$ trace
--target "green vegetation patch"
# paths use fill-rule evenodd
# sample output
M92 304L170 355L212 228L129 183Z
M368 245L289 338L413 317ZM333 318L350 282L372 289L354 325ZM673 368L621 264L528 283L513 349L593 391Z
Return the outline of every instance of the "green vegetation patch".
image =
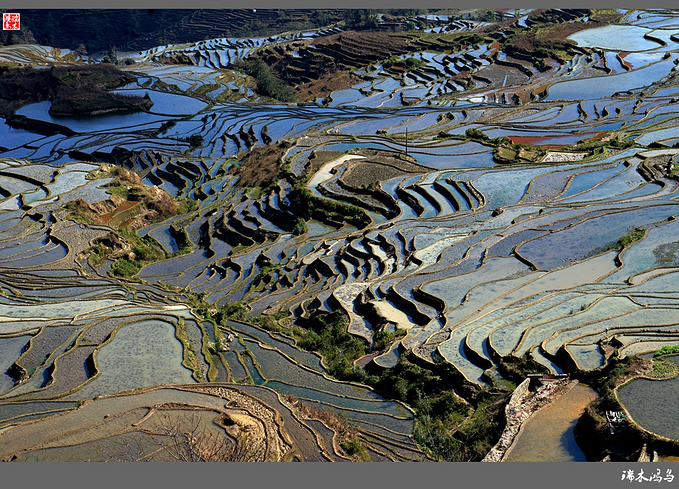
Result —
M673 354L679 354L679 345L668 345L663 347L659 350L655 352L654 352L653 356L656 357Z
M598 247L588 254L588 257L597 255L612 250L619 250L619 251L635 242L640 240L644 237L646 232L643 228L632 226L628 227L628 233L613 243Z
M493 159L499 163L533 163L542 160L548 151L542 147L523 144L515 144L506 136L503 137L491 138L476 128L470 128L465 131L465 136L469 139L476 142L493 147Z
M524 380L527 374L549 374L549 369L548 368L534 360L529 351L520 357L510 355L503 357L498 366L498 370L502 375L505 378L518 384Z
M547 155L547 149L540 146L512 143L511 139L505 136L501 137L491 138L476 128L468 128L465 133L465 137L470 140L493 147L493 159L499 163L529 163L541 161ZM628 149L636 144L631 140L623 140L617 137L593 139L588 141L582 141L575 145L562 147L562 151L573 152L589 152L588 158L598 157L606 153L607 147L616 150ZM439 139L458 138L442 132L436 137Z
M645 229L638 227L630 227L627 234L619 239L616 244L616 249L622 249L637 241L641 240L645 234Z
M177 201L164 191L156 187L147 187L141 184L125 183L118 179L114 179L108 186L108 192L111 196L108 200L90 204L82 199L77 199L64 205L63 208L68 211L67 217L83 223L90 224L107 225L114 230L121 229L135 230L152 223L160 222L181 212L187 211L195 206L184 201Z
M679 375L679 367L676 363L669 359L665 358L659 358L653 360L653 369L646 375L652 378L665 379L673 378Z
M175 253L175 255L179 255L188 253L192 250L194 245L190 239L186 229L182 226L188 224L185 219L182 219L183 222L173 222L169 228L169 232L172 237L175 241L177 245L178 249Z
M603 154L607 147L618 150L623 150L635 146L636 143L631 139L623 140L616 136L609 139L603 138L596 138L580 142L574 146L570 147L570 150L578 152L585 151L589 151L592 155Z
M407 331L402 329L399 329L391 332L384 329L380 329L379 331L375 333L373 337L373 341L372 350L376 352L384 351L392 345L396 339L400 338L406 335Z
M194 347L191 341L187 336L185 320L180 317L175 328L175 334L182 344L183 348L183 360L182 364L187 368L192 371L192 377L199 382L204 380L203 372L195 353Z
M239 60L231 65L232 68L252 76L256 80L257 92L261 95L285 102L294 102L296 98L292 87L276 75L266 63L260 59L248 59L246 60Z
M192 93L196 95L203 95L217 89L221 88L223 86L220 84L216 84L207 83L200 85L195 89L194 89Z
M67 203L62 207L68 212L67 217L86 224L108 225L113 230L109 236L96 240L90 251L89 261L92 266L99 266L108 258L115 260L110 272L114 277L130 279L144 266L168 258L162 246L154 239L148 236L140 237L134 230L155 222L161 222L173 216L188 214L196 209L197 204L194 200L185 198L174 199L166 192L156 187L146 187L137 174L114 165L101 165L88 174L88 179L113 178L106 188L111 197L106 201L90 204L81 199ZM184 227L189 221L182 219L172 223L168 231L177 243L178 249L172 256L188 253L194 247Z
M119 259L111 266L111 274L116 277L129 279L138 273L141 268L146 265L166 258L165 252L162 247L157 241L150 237L141 237L135 233L121 229L118 232L121 237L131 245L131 252L125 257Z
M401 58L397 56L392 56L381 63L385 69L391 69L398 68L407 71L416 70L426 65L426 63L424 60L412 57Z
M292 208L296 214L306 220L314 219L336 225L346 222L359 228L363 228L370 224L371 220L360 207L326 199L321 198L314 195L304 182L299 181L292 188L289 193L288 198Z
M319 313L303 323L304 328L295 331L298 346L309 351L315 351L321 354L328 372L334 377L343 380L363 381L365 377L364 371L359 367L354 365L354 361L365 354L368 346L365 341L348 333L349 319L344 313L337 311L329 313Z
M590 373L583 381L587 383L598 392L600 396L599 400L595 401L593 408L605 418L605 410L621 410L614 392L615 388L635 376L648 372L650 360L646 360L637 356L631 355L623 358L613 358L603 369L595 374Z
M367 382L380 392L390 398L399 400L411 406L417 412L414 436L419 446L431 456L441 461L477 461L482 459L497 441L507 392L480 395L474 408L456 394L447 380L429 370L418 366L401 357L395 368L384 371L376 382L370 377Z
M362 461L370 461L369 455L366 449L357 437L352 439L350 441L346 441L340 442L340 446L348 456L352 457L356 457Z
M487 392L473 386L475 405L470 404L456 394L452 384L444 376L410 362L405 356L401 356L396 366L371 375L353 363L367 353L368 345L364 340L347 333L348 317L343 312L319 313L295 325L291 323L290 312L280 312L274 315L248 316L249 307L244 302L233 302L219 308L208 304L200 294L188 293L188 300L193 310L201 317L222 325L229 319L247 321L270 331L275 331L295 339L297 346L320 354L330 375L340 380L360 382L372 387L385 397L403 402L416 411L414 437L419 446L433 458L444 461L468 461L481 460L496 442L500 432L506 399L511 390L495 388ZM394 333L382 332L375 335L373 352L387 347L404 332L399 331ZM344 451L359 459L363 459L360 438L345 438L342 447ZM520 369L533 366L519 360L515 368L518 375L526 376Z

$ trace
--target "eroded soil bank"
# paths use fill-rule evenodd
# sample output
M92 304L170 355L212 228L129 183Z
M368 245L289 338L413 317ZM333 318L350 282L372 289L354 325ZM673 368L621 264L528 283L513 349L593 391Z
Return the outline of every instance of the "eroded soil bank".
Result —
M576 443L573 433L573 428L584 411L586 406L598 397L596 391L583 384L579 383L549 405L539 411L525 423L515 442L506 455L504 461L527 462L565 462L586 461L585 455Z

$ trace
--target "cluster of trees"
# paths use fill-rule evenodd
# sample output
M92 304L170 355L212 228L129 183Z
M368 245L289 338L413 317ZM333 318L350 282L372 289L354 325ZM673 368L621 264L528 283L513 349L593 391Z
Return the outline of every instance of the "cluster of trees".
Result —
M323 356L328 372L334 377L345 380L362 381L366 378L362 368L354 366L353 361L366 353L367 346L364 341L348 333L349 318L343 313L339 311L334 311L330 313L319 313L308 320L304 323L305 333L298 341L298 345L304 349L318 352Z
M192 151L197 148L201 146L203 143L204 139L202 135L197 133L190 136L185 140L190 143L191 147L190 150Z
M362 209L356 206L317 197L311 191L302 181L301 181L294 184L288 195L288 200L294 213L305 220L314 218L326 222L330 221L337 223L346 222L362 229L371 222L369 218Z
M511 141L508 137L504 136L503 137L491 138L487 135L481 131L475 128L470 128L465 131L465 136L469 139L479 142L488 144L493 146L506 145L512 145Z
M300 347L321 354L330 375L341 380L361 382L374 388L386 397L398 400L412 407L417 413L414 435L417 443L437 459L448 461L472 461L482 459L495 442L498 432L505 393L481 399L476 409L456 395L448 381L427 369L418 366L401 357L395 368L385 370L378 375L369 375L361 368L354 365L355 360L366 354L367 346L364 341L348 333L348 317L342 312L336 311L329 313L319 313L303 323L303 328L297 328L294 334ZM373 351L379 351L376 344ZM381 348L387 344L382 341Z
M115 261L111 268L111 275L121 278L131 278L146 264L158 261L165 258L165 253L160 245L152 237L140 237L135 233L122 229L117 232L131 245L132 253Z
M373 377L368 377L365 381L386 396L401 401L412 407L417 413L414 436L419 445L436 458L446 461L477 461L482 459L494 444L498 435L501 420L503 403L506 394L502 393L492 395L486 394L479 397L474 407L459 397L444 378L401 357L396 367L384 371L377 380Z
M406 29L407 31L411 31L417 29L423 30L426 29L426 25L422 20L418 20L417 22L410 21L406 22Z
M380 21L376 11L367 9L350 9L345 12L345 27L352 29L372 29L376 27Z
M222 324L229 318L252 322L267 330L280 332L293 337L300 348L320 354L329 374L340 380L360 382L372 387L386 397L404 402L416 411L416 421L414 436L418 444L436 459L447 461L480 461L495 443L500 431L507 392L499 390L488 392L473 390L474 406L457 395L444 372L439 374L410 362L406 356L401 356L396 366L371 375L353 362L368 352L368 344L362 339L347 333L349 317L342 311L319 312L291 327L284 327L277 321L289 315L283 312L278 313L278 317L266 316L247 316L248 307L242 302L227 304L213 312L205 302L201 301L194 309L204 317ZM372 352L386 348L399 333L377 333ZM351 451L353 447L345 446L345 450Z
M232 64L232 68L252 76L256 82L257 92L261 95L285 102L294 102L296 99L293 89L283 80L277 76L265 62L260 59L249 59L245 60L239 60Z
M392 56L386 60L382 64L385 69L395 67L399 67L408 70L413 70L418 69L426 65L426 63L424 60L412 57L400 58L397 56Z

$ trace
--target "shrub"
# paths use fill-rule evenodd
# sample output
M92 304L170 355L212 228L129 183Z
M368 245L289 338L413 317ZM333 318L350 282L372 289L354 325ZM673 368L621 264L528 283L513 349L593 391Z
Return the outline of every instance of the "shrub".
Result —
M201 146L203 143L204 137L200 134L194 134L187 138L187 140L191 145L191 150L193 150Z
M135 262L125 258L123 258L116 261L111 268L111 275L121 278L130 278L137 274L141 267L136 264Z
M345 314L339 311L334 311L330 313L319 313L313 316L303 324L304 329L298 329L296 333L299 346L305 350L318 352L323 356L324 362L330 375L341 380L364 381L366 377L365 373L359 366L354 366L353 362L366 353L367 346L363 340L352 335L347 331L349 319Z
M305 234L308 230L308 228L303 218L298 218L296 221L292 231L294 235L299 236Z
M465 131L465 134L468 139L483 141L485 142L490 141L490 138L485 134L479 130L475 128L470 128Z
M376 333L373 338L373 351L382 351L389 347L396 338L404 335L406 331L402 330L398 330L393 332L389 332L383 329L382 329Z
M275 75L271 69L265 62L260 59L255 59L251 60L239 60L231 65L235 69L251 76L256 80L257 88L257 92L262 95L267 96L280 101L288 102L292 102L296 100L293 90L287 83Z
M415 70L420 68L426 65L426 62L420 59L412 57L405 58L401 59L396 56L392 56L385 61L384 60L382 64L384 68L398 67L407 70Z
M354 456L358 458L363 461L370 461L369 455L365 447L360 443L359 439L355 437L349 442L340 442L340 446L345 452L349 456Z
M658 359L653 361L653 369L649 376L659 378L665 378L672 377L676 376L679 370L679 366L672 361L667 359Z
M619 250L643 238L645 231L643 228L635 227L629 227L628 230L628 234L620 238L617 243Z

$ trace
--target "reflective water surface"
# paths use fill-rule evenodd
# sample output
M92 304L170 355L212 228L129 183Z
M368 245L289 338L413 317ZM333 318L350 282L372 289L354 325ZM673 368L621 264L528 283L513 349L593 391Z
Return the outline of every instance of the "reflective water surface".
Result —
M618 396L621 402L628 411L634 421L644 428L662 436L679 440L679 427L676 422L679 412L679 405L676 401L679 397L679 377L670 380L660 381L645 379L637 379L622 387L618 391ZM679 356L671 356L671 360L679 365Z
M586 406L598 397L597 393L587 385L579 384L548 407L540 411L527 422L514 447L507 456L506 461L515 462L571 462L586 461L584 454L576 442L573 433L573 429L584 410Z

